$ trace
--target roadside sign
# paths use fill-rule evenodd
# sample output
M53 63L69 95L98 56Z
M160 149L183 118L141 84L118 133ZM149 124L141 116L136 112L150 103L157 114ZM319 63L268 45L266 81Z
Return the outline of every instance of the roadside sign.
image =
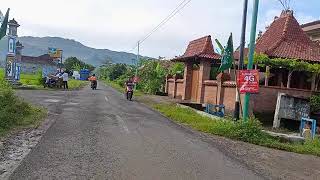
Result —
M53 58L61 58L62 54L62 50L60 49L49 47L48 50L48 54Z
M237 77L239 90L241 94L248 93L253 93L251 94L258 93L259 93L259 71L257 70L241 70L237 71Z

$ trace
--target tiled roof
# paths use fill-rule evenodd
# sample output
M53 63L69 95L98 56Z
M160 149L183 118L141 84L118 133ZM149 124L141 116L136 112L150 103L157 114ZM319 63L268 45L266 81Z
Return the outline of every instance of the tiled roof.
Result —
M15 19L14 18L7 23L9 24L14 24L19 25Z
M305 28L306 27L315 25L320 24L320 20L316 20L318 21L315 21L301 25L302 28Z
M265 33L261 36L257 42L255 51L258 53L263 53L271 57L287 58L298 59L308 61L316 61L320 62L320 46L314 42L311 41L307 35L303 30L293 15L293 11L283 11L280 17L273 22Z
M37 57L29 56L22 56L21 58L21 62L24 63L42 64L52 65L56 65L56 64L52 58L47 54L42 55Z
M189 44L184 54L184 55L181 56L174 59L175 60L180 61L178 60L183 60L188 58L197 57L216 60L221 59L221 56L218 54L214 52L213 44L212 43L211 37L210 35L191 41Z
M240 58L240 51L238 48L234 53L234 58L235 60L239 60ZM249 48L248 50L248 48L244 48L244 57L247 57L248 55Z

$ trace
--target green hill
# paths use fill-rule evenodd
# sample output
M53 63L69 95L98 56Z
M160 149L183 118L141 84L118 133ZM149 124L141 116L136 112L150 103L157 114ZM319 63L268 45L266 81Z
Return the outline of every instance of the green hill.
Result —
M66 39L58 37L36 37L27 36L23 37L18 38L22 43L24 47L23 51L23 55L38 56L48 52L47 51L48 47L55 47L63 49L63 55L64 59L71 56L74 56L79 58L85 62L91 64L95 66L99 66L107 60L112 60L113 63L123 63L130 64L132 63L132 59L136 59L136 55L131 53L123 52L119 52L106 49L97 49L86 46L74 40L70 39ZM5 38L0 41L0 60L4 61L3 60L5 56L7 48L7 39Z

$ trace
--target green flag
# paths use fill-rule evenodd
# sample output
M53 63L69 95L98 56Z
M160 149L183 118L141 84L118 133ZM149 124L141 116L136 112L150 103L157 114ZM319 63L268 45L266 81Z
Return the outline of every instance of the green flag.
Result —
M6 13L0 29L0 41L6 34L8 21L10 8L9 8Z
M232 67L232 64L234 60L233 53L233 43L232 32L228 40L227 46L224 51L221 61L221 65L219 69L220 72L224 72L223 71L228 69Z

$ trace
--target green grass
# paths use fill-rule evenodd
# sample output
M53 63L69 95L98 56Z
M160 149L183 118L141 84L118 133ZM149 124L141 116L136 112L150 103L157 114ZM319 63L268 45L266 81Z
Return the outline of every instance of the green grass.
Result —
M320 156L320 139L318 138L312 141L308 140L304 143L296 143L284 142L279 138L273 137L262 131L261 123L256 120L252 120L247 123L241 122L243 121L236 122L229 120L214 120L210 118L202 116L198 114L193 110L188 108L182 108L175 105L161 104L157 104L152 107L157 110L169 118L181 124L185 125L202 132L209 133L214 135L223 136L231 139L238 140L254 144L268 147L282 150L304 154L310 154Z
M5 73L3 68L0 68L0 80L4 78L4 75Z
M71 78L68 82L68 86L70 90L80 89L81 88L89 84L89 82L87 81L83 81L72 79Z
M42 87L43 86L41 82L41 75L37 74L21 74L20 77L20 82L24 85L29 85L38 87Z

